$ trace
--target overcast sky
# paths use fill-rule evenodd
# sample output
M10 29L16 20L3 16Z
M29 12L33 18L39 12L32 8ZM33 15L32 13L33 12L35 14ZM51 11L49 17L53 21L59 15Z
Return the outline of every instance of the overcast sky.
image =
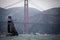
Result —
M32 7L42 11L45 10L56 7L60 7L60 0L29 0L29 7ZM17 7L23 7L24 5L24 4L23 0L0 0L0 7L6 8ZM15 2L15 5L10 5L13 4L14 4ZM20 3L20 1L21 1L21 2ZM8 7L8 5L9 5L9 6Z

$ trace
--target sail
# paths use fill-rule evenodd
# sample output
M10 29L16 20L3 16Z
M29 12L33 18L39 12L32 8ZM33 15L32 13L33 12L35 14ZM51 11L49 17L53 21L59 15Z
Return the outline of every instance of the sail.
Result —
M15 27L13 22L11 16L8 16L8 33L11 33L13 35L18 35L18 34Z

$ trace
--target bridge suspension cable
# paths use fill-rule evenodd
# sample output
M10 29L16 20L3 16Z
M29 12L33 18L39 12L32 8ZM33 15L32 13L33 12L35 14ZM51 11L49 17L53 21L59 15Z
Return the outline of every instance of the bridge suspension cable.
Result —
M7 8L17 4L22 2L23 0L16 2L5 7L3 8Z
M39 6L32 2L34 1L30 0L28 1L36 7L40 9L44 9L43 8Z

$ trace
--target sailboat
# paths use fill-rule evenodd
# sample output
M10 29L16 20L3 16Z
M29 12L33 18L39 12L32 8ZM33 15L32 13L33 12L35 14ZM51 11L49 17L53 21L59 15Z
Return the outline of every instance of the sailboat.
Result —
M7 27L9 35L18 35L18 32L17 32L13 22L12 19L12 17L10 16L8 16L8 20L7 25L8 23Z

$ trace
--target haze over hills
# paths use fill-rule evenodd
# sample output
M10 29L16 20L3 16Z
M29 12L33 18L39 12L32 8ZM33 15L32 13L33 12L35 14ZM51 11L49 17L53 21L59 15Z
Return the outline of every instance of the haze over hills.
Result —
M5 13L6 12L6 9L3 8L0 8L0 21L3 20L6 14ZM4 15L3 15L4 14ZM3 16L4 16L4 17Z
M48 10L42 12L33 8L29 8L29 22L30 24L28 24L28 28L29 28L29 33L33 32L33 33L39 32L39 33L50 33L50 34L59 34L60 33L60 7L59 8L52 8L52 9L48 9ZM21 7L21 8L10 8L10 9L4 9L2 8L2 9L0 9L0 10L2 10L3 12L0 11L1 15L4 15L3 18L5 18L6 21L8 15L11 15L13 20L13 21L16 21L16 22L24 22L24 11L23 10L25 8ZM18 33L22 33L24 28L24 24L21 24L21 23L14 23L16 28L17 29ZM4 26L7 26L7 24L5 25L5 24L3 24L4 25L3 27L5 28L7 28L7 27L4 27ZM2 9L3 9L3 10ZM4 11L3 10L4 10ZM6 11L5 11L6 10ZM1 23L0 23L1 24ZM5 29L4 30L5 30ZM6 31L7 31L7 30Z
M6 16L6 9L0 7L0 32L4 31L2 30L2 26L3 26L2 22L5 19L5 16ZM2 31L1 31L2 30Z
M38 32L42 33L55 34L60 34L60 8L51 8L53 9L48 9L50 10L43 11L43 14L38 14L32 17L33 18L30 18L36 22L37 21L38 21L38 23L31 25L33 26L29 29L31 29L30 32L35 32L33 33ZM42 16L42 17L39 16L43 15ZM38 16L38 17L37 18L37 16ZM41 18L42 18L42 19L41 20ZM40 20L39 21L39 19L40 19ZM35 21L35 20L36 20L36 21Z
M22 22L24 22L24 8L22 7L16 7L17 8L4 9L7 11L4 12L3 10L4 13L1 15L5 15L2 17L4 18L3 21L4 21L8 22L7 21L7 16L11 15L14 22L17 22L15 23L15 27L17 27L19 33L21 28L23 30L22 28L24 27L24 24L19 23ZM33 8L29 8L29 17L40 13L40 11ZM3 25L7 26L7 23L6 24L4 23ZM6 15L3 14L5 13ZM6 27L5 26L5 28L6 28ZM2 20L1 20L1 21L2 21Z

